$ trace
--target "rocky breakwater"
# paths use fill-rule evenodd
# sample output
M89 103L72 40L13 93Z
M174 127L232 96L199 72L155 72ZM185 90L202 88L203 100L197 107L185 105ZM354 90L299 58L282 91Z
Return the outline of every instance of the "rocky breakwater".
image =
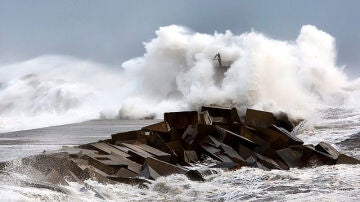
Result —
M287 170L294 167L299 168L312 166L342 164L356 164L360 163L358 159L346 155L339 152L328 143L322 142L316 145L304 145L303 141L296 137L296 123L288 118L286 114L275 115L269 112L247 109L245 117L240 117L236 108L226 108L210 106L203 106L200 111L169 112L164 114L164 121L144 127L140 130L113 134L111 138L74 147L65 147L60 151L41 154L24 158L16 161L4 162L0 164L1 173L7 173L17 171L33 177L31 181L22 180L27 185L48 188L64 191L57 186L52 185L65 185L72 181L82 183L87 179L92 179L105 183L119 183L138 184L146 187L146 183L159 177L174 174L184 174L193 180L205 180L207 175L212 173L213 168L221 168L229 170L239 169L244 166L253 167L266 170L275 169ZM197 165L202 164L201 170Z

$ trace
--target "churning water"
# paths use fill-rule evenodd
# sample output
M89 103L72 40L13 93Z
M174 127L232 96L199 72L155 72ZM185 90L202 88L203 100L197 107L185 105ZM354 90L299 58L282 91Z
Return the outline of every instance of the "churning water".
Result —
M251 201L268 200L286 201L290 200L301 201L358 201L360 197L360 165L334 165L300 169L292 169L288 171L273 170L266 171L255 168L243 168L239 170L227 172L221 171L209 177L207 181L203 182L190 181L185 175L174 175L160 178L148 185L148 188L140 188L136 186L121 184L114 185L104 184L89 180L83 185L77 183L69 182L70 186L62 186L61 192L42 188L35 188L23 183L23 181L36 180L36 175L28 173L19 173L10 166L5 173L0 173L0 195L2 200L27 201L52 200L71 201L132 201L174 201L230 201L247 200ZM56 149L71 142L79 144L107 138L111 133L119 131L132 130L151 123L151 121L126 121L100 120L77 124L18 132L8 133L0 137L16 140L30 138L35 134L40 134L41 138L37 138L32 142L15 143L1 146L2 150L1 155L1 160L7 160L22 156L38 153L44 150ZM317 143L324 140L330 143L341 151L360 158L360 134L360 110L354 110L342 108L329 108L319 111L319 121L303 130L299 136L307 143ZM21 162L14 160L14 168ZM27 150L22 148L27 146L33 149Z
M152 117L161 118L163 112L170 111L196 109L203 104L215 104L239 107L241 114L248 107L276 112L284 111L294 118L301 118L308 120L298 135L307 143L329 142L341 151L360 157L360 112L358 105L360 79L349 80L343 70L336 62L335 38L311 25L303 26L297 38L292 41L283 41L272 39L254 31L237 35L230 32L210 34L195 33L183 27L173 25L160 28L156 33L157 37L145 44L145 55L124 62L121 67L109 67L104 65L65 56L44 56L17 63L0 65L0 130L7 133L0 134L1 144L0 160L7 160L58 148L62 145L74 145L106 138L113 132L136 129L151 122L147 120L139 121L125 121L107 120L107 118L117 118L138 119ZM106 200L119 201L154 200L204 201L243 200L356 201L360 200L360 165L335 165L285 171L267 171L251 168L245 168L230 172L220 172L212 176L205 182L192 182L182 175L174 175L160 178L145 188L121 184L117 185L100 184L94 181L88 181L86 186L74 183L55 191L43 188L34 188L23 183L27 179L35 177L30 175L13 171L10 166L6 172L0 173L0 200L53 200L86 201ZM231 62L231 67L225 70L219 68L213 58L219 52L224 62ZM15 131L101 118L101 120L62 126L15 132Z

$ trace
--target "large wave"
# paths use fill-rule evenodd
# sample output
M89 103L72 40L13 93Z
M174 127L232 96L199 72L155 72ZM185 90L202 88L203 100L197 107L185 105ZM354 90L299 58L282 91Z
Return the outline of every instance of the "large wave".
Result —
M43 56L26 61L8 65L2 65L0 68L0 131L9 131L34 128L98 118L100 113L104 114L109 113L115 116L122 98L119 96L127 94L124 92L118 92L126 85L121 78L121 71L103 65L64 56Z
M162 112L195 109L204 104L214 104L238 107L242 113L247 107L276 112L282 111L288 113L294 118L307 118L320 105L341 105L348 104L356 100L353 96L360 88L359 80L349 81L343 71L343 67L336 64L335 38L311 25L303 26L297 39L292 41L276 40L254 31L237 35L230 32L210 34L197 33L180 26L172 25L156 30L156 38L144 44L146 53L141 57L131 59L123 63L121 67L110 67L92 62L64 56L43 56L26 61L7 65L1 65L0 70L0 130L6 131L33 128L97 118L148 118L153 117L162 118ZM220 67L214 57L219 52L223 62L231 65L228 67Z

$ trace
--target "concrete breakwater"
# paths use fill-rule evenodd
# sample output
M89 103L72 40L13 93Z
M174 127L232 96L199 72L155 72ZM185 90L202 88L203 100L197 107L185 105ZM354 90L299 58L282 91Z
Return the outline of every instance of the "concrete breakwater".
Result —
M267 112L248 109L244 118L240 117L235 108L226 108L210 106L205 106L199 111L174 112L164 113L164 121L144 127L140 130L124 132L111 135L112 138L73 147L63 147L62 151L41 154L20 159L20 163L6 162L0 164L3 173L14 170L34 176L35 181L23 183L33 186L40 186L55 189L54 184L66 185L70 180L81 183L90 178L105 183L124 183L145 185L149 180L153 180L159 177L174 174L184 174L193 180L205 180L207 175L211 174L214 168L220 168L232 170L239 169L244 166L255 167L266 170L271 169L278 169L285 170L295 167L299 168L304 167L347 163L348 164L358 164L360 160L340 153L328 143L322 142L316 145L304 145L303 141L296 137L298 121L291 120L284 114L275 115ZM209 165L198 169L195 165L204 162Z

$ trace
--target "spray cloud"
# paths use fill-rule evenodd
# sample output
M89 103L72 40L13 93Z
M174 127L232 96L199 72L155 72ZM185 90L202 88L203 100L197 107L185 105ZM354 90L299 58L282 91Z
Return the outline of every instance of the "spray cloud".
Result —
M280 41L269 38L259 33L253 32L235 35L229 31L212 35L194 33L183 27L173 26L161 27L156 33L158 37L145 44L146 52L143 57L132 59L123 64L126 74L129 74L129 78L137 78L138 86L137 91L122 102L123 107L120 111L120 115L124 117L142 117L153 113L159 115L159 113L167 110L194 109L203 104L215 104L229 106L235 106L243 110L248 107L277 112L284 111L295 117L306 117L313 110L315 105L327 103L340 104L346 94L345 88L348 84L346 76L336 64L336 58L335 41L333 37L311 25L303 26L298 37L295 41ZM217 52L221 53L222 61L232 61L231 66L224 72L212 59ZM144 110L134 111L128 109L135 109L144 105ZM223 76L219 82L219 74Z
M61 56L43 56L24 62L0 66L0 130L5 131L39 127L97 118L114 118L138 118L153 117L162 118L162 112L195 109L204 104L214 104L238 107L242 112L248 107L276 112L283 111L295 118L306 118L320 105L337 105L346 104L353 93L359 90L360 80L350 82L336 63L335 38L311 25L304 25L295 41L283 41L272 39L254 31L237 35L228 31L211 35L193 32L181 26L172 25L156 30L156 38L144 44L146 53L141 57L131 59L123 63L122 67L116 69L92 62ZM223 62L231 62L231 66L225 69L219 67L213 57L220 52Z

